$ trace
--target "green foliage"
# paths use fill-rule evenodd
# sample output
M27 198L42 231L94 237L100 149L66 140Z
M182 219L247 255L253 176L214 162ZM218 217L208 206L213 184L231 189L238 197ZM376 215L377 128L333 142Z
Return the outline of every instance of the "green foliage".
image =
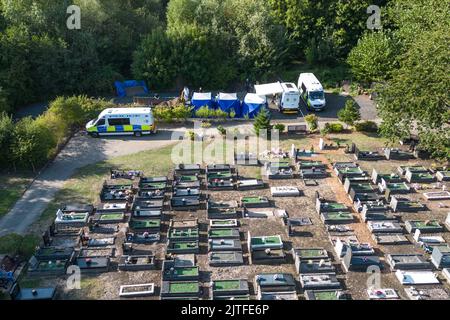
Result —
M193 108L193 107L183 105L185 104L180 104L178 105L177 105L172 108L173 116L175 119L184 121L191 117Z
M196 140L195 139L195 135L196 136L195 132L191 131L188 131L187 133L187 137L192 141Z
M214 117L215 115L215 111L214 109L210 109L208 106L204 106L200 108L195 112L195 116L199 118L205 119Z
M187 106L180 104L173 107L158 106L153 109L153 114L156 120L163 122L170 123L176 120L180 121L184 121L188 118L191 117L193 108L189 106Z
M34 253L36 248L39 244L39 237L34 235L27 235L23 236L16 234L9 234L0 238L0 253L3 254L16 255L20 255L22 258L27 259L31 257Z
M397 46L388 34L384 32L368 32L358 42L357 46L349 53L347 61L351 67L353 73L357 80L361 81L368 84L372 82L379 82L388 79L391 71L392 71L396 64L395 58L397 53L396 50Z
M236 111L235 113L234 109L232 109L229 114L229 116L232 120L233 119L236 117Z
M212 126L211 122L207 121L203 121L201 124L201 127L207 129L205 128L210 128Z
M222 136L226 135L227 132L225 128L221 125L220 124L217 128L217 129L221 135L224 135Z
M11 117L4 112L0 112L0 150L3 150L0 153L0 167L5 168L9 166L10 154L9 152L14 128L14 124Z
M359 108L356 103L352 100L347 100L343 109L341 109L338 113L338 119L346 124L350 126L353 126L355 122L361 119L361 115L359 109Z
M285 131L285 127L287 127L283 124L280 123L276 124L272 127L277 130L281 133Z
M371 121L362 121L364 122L359 122L355 124L355 130L359 132L366 132L371 133L378 132L378 126L375 122Z
M342 133L344 130L344 128L342 124L338 123L325 123L324 130L323 128L321 132L322 134L337 133Z
M318 127L318 117L314 114L310 114L304 117L304 118L307 123L309 128L311 131L315 131Z
M267 133L267 138L270 139L270 135L272 127L270 123L270 114L267 108L262 108L255 118L254 121L254 125L253 123L255 134L259 137L260 133L266 131Z
M214 116L219 119L224 120L228 117L228 113L224 111L219 108L215 110L215 114Z

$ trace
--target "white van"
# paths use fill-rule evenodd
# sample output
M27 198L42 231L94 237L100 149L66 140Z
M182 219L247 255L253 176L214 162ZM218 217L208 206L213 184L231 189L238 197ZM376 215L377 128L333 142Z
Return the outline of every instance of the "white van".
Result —
M293 113L297 114L299 109L300 98L300 94L298 89L294 83L285 83L278 82L272 83L259 85L255 85L256 94L263 96L278 96L276 103L281 113Z
M138 137L144 134L156 133L156 126L151 108L110 108L101 112L97 119L92 120L86 124L86 130L91 136L96 137L103 135L134 135Z
M314 74L310 73L302 73L299 77L298 83L298 87L300 94L302 98L306 104L308 110L319 111L323 110L326 105L325 94L323 88L321 84Z

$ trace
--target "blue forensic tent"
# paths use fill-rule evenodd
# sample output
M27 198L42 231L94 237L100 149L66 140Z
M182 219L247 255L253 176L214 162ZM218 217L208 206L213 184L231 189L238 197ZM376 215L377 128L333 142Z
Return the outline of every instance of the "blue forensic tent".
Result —
M115 83L116 90L117 92L117 96L122 98L127 96L127 89L134 88L140 88L141 90L140 94L149 94L149 91L145 82L146 81L128 80L123 82L117 81Z
M250 117L248 118L253 118L258 114L261 109L267 106L267 100L265 96L260 96L256 94L252 93L248 93L245 97L242 106L242 116L248 115Z
M194 92L194 93L191 100L191 104L194 108L194 112L201 108L202 107L207 106L211 109L212 108L214 108L214 103L212 98L212 94L211 92L207 93L202 93Z
M217 104L220 109L225 112L230 113L233 109L236 114L238 117L241 113L241 103L239 99L238 98L236 93L219 93L217 97Z

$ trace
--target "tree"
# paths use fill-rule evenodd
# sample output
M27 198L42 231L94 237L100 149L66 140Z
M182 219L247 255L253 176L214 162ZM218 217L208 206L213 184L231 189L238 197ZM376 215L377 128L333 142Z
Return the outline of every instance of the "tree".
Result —
M0 168L6 168L10 166L10 153L9 153L12 135L14 128L14 124L12 118L4 112L0 112L0 150L3 150L0 153Z
M318 127L318 117L314 114L308 114L308 115L304 117L305 121L307 122L308 126L311 131L315 131Z
M259 112L255 118L253 126L254 126L255 135L260 136L260 133L264 132L264 129L266 133L267 131L267 138L270 139L270 136L272 127L270 123L270 114L267 108L262 108Z
M396 59L396 46L394 41L388 33L382 31L380 32L368 32L359 40L357 46L353 48L348 57L347 61L351 67L352 72L356 79L357 80L369 84L373 82L380 82L389 79L391 73L397 64Z
M347 100L343 109L341 109L338 113L338 119L343 122L347 125L349 126L353 126L357 121L361 119L361 116L359 108L356 103L352 100Z

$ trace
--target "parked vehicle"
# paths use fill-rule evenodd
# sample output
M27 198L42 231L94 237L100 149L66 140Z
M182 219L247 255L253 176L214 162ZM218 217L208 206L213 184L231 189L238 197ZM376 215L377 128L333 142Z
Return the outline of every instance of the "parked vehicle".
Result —
M89 121L86 125L86 130L88 134L94 137L97 137L101 135L133 135L138 137L147 134L156 133L156 126L153 114L151 108L110 108L101 112L97 119Z
M310 73L301 73L298 80L298 87L300 94L306 105L308 110L319 111L323 110L326 106L326 102L325 95L323 87L319 81L314 74Z
M257 95L264 96L276 96L275 102L278 107L280 112L285 113L293 113L297 114L299 109L300 95L299 91L297 87L294 83L287 83L278 82L272 83L259 85L255 85L255 90Z

